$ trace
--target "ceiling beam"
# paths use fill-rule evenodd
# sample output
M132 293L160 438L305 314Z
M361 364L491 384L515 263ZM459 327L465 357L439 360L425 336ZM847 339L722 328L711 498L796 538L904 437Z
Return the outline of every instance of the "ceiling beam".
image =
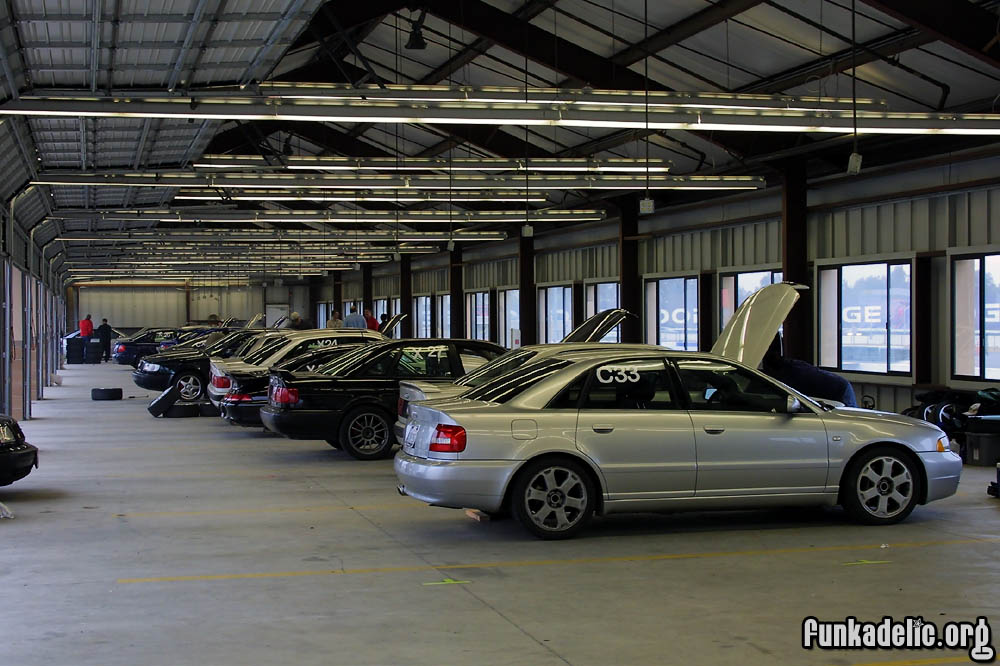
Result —
M861 0L870 6L933 36L995 68L1000 69L1000 39L997 32L998 15L967 0L949 0L946 4L936 0Z

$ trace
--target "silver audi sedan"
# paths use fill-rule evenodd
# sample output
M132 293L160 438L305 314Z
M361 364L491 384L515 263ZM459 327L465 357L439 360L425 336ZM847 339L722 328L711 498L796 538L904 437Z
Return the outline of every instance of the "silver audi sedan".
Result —
M546 539L569 538L582 530L593 514L796 505L843 505L852 516L867 524L890 524L904 519L917 505L955 494L963 465L941 430L927 423L890 413L831 406L813 400L753 369L798 295L794 286L782 283L755 293L733 317L712 353L625 349L590 350L546 359L476 387L458 397L414 403L395 466L400 492L433 505L514 514L531 533Z

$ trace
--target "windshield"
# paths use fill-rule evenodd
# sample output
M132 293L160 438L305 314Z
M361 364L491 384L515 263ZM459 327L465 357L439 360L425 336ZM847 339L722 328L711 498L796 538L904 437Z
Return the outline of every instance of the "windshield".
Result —
M456 380L455 384L472 388L477 387L493 379L520 367L537 355L537 352L524 349L519 349L505 353L474 370Z
M233 332L220 339L206 347L204 351L210 355L213 355L224 352L228 349L242 343L243 339L246 335L244 332Z
M495 403L505 403L554 373L572 364L571 361L560 359L544 359L523 370L519 369L486 382L464 394L462 398Z
M287 336L275 336L264 341L262 345L244 358L245 362L251 364L257 364L265 360L287 342Z

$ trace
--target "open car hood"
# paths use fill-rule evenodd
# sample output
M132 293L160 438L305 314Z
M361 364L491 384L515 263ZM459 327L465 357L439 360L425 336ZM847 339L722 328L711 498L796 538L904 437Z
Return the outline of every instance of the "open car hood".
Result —
M407 315L402 313L400 313L390 317L380 332L387 337L391 337L392 332L398 327Z
M789 283L779 283L764 287L750 295L735 312L718 338L712 348L711 353L736 361L753 368L758 367L783 322L792 308L799 298L799 291L807 289L804 285Z
M606 310L591 316L560 341L564 343L575 343L598 342L609 333L627 317L636 316L622 308Z

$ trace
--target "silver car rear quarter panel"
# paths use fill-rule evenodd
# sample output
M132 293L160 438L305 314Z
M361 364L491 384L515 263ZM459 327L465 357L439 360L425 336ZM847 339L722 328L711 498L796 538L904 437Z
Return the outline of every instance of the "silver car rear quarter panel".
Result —
M521 462L509 460L484 460L452 461L418 458L399 450L393 462L397 477L406 494L414 498L432 505L456 508L474 508L489 512L498 511L502 505L505 489Z

